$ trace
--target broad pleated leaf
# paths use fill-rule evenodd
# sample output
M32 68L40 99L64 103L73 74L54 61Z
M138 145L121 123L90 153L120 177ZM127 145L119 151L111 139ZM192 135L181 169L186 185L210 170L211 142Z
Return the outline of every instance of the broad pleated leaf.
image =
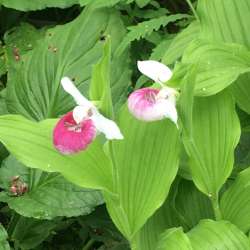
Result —
M236 44L215 43L211 43L201 40L194 40L190 45L183 55L182 64L193 64L197 65L197 72L195 90L195 95L204 96L212 95L217 93L236 81L240 75L245 73L250 72L250 52L243 46Z
M82 92L86 95L91 75L92 67L102 56L103 41L100 38L104 35L110 35L113 42L113 49L117 47L125 32L123 24L120 18L119 13L111 9L99 9L94 11L89 8L85 8L78 18L66 25L58 26L47 31L44 39L40 40L35 49L31 51L21 58L22 62L17 69L10 69L9 74L9 79L7 87L7 93L8 109L13 113L21 114L31 119L41 120L50 117L56 117L65 113L73 108L75 104L71 96L64 92L60 85L60 81L63 76L71 77ZM118 58L114 58L112 62L112 75L111 84L114 103L117 103L127 87L129 80L127 57L127 53Z
M181 228L172 228L163 233L159 239L156 250L177 250L175 249L182 250L193 250L189 239L186 234L185 234Z
M175 125L167 119L149 123L138 121L128 113L127 108L120 113L120 118L118 123L124 135L124 140L113 142L111 146L111 154L113 159L115 170L116 183L114 184L117 195L117 199L106 196L107 202L107 206L113 220L121 232L130 240L146 221L163 203L169 191L170 186L177 172L179 149L179 140L178 131Z
M239 140L240 132L240 124L235 109L235 105L232 97L229 93L224 91L214 96L208 97L197 97L194 101L192 123L192 132L191 134L184 131L184 144L190 159L190 164L193 180L198 188L203 192L211 197L215 197L231 172L233 167L234 159L234 150Z
M102 146L97 140L90 145L87 150L77 154L65 156L59 153L55 150L52 144L52 134L53 128L57 120L46 120L40 123L30 121L18 115L7 115L0 117L0 140L15 157L26 166L33 168L38 168L45 171L52 172L58 172L71 181L76 184L83 187L101 189L112 190L112 168L111 163L102 150Z
M58 225L58 221L60 221L60 219L50 220L39 220L30 218L26 218L21 216L15 215L15 227L12 228L12 232L10 234L11 239L13 239L18 247L22 249L33 249L35 248L42 242L52 234Z
M250 248L249 240L245 234L241 231L234 225L227 221L222 221L202 220L197 226L187 233L187 235L190 239L193 250L228 250L230 249L249 250Z
M198 11L201 21L201 37L208 40L213 41L231 42L238 43L250 48L250 36L249 31L250 21L249 17L250 13L250 4L248 0L219 0L221 1L213 0L200 0L198 6ZM237 102L242 109L250 114L250 87L249 89L250 73L246 76L239 78L237 82L231 87Z
M140 8L141 8L147 5L151 0L135 0L135 1Z
M78 0L45 0L47 1L41 0L36 1L30 0L24 0L20 1L12 0L0 0L0 4L1 4L6 7L15 9L23 11L37 10L44 9L48 7L55 7L62 8L66 8L78 3L80 1Z
M211 204L210 200L204 194L199 191L191 181L188 181L183 179L179 182L178 187L178 191L175 198L174 203L173 205L179 217L183 227L190 229L196 225L201 219L205 219L214 218L213 210Z
M133 244L139 249L148 250L152 250L156 249L157 244L159 240L160 235L168 228L177 227L181 225L180 222L179 217L174 209L172 205L176 190L177 185L176 184L178 183L173 183L170 193L167 199L161 207L149 218L144 226L138 232L133 240Z
M221 210L223 218L230 221L236 225L245 232L249 231L250 227L250 195L249 197L250 191L250 169L246 169L239 174L235 181L229 189L223 194L220 205L221 205Z
M10 247L7 241L7 237L8 237L7 233L1 223L0 225L0 250L10 250Z
M42 219L51 219L57 216L65 216L69 217L89 214L95 207L103 203L102 195L99 191L84 189L76 186L65 180L60 174L54 173L48 173L40 171L41 170L27 168L20 163L12 156L9 156L3 163L0 169L0 186L6 190L0 193L0 201L7 202L10 208L15 210L18 213L26 217L32 217ZM11 181L14 176L19 176L20 181L27 184L28 188L28 192L20 196L14 196L10 191Z
M172 41L170 45L162 57L162 62L166 64L167 65L173 64L176 60L180 58L185 50L192 41L198 37L200 28L200 24L196 21L193 21L189 26L179 33L176 36Z

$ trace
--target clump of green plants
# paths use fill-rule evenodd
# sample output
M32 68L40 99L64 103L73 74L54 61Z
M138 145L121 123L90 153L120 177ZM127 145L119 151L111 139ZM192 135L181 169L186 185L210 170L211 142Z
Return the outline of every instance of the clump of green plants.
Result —
M250 228L250 154L250 49L250 5L248 0L173 0L165 1L143 0L70 0L20 1L0 0L0 217L0 249L75 250L183 250L250 250L249 232Z

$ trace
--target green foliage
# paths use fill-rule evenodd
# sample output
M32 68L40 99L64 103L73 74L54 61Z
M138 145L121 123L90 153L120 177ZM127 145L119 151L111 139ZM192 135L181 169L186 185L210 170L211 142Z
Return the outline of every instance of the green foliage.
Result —
M69 217L82 215L90 213L93 209L95 207L103 203L102 195L97 191L80 188L68 182L60 175L55 173L51 174L37 170L26 168L10 155L3 163L0 172L0 186L7 191L0 193L0 201L8 203L9 207L25 217L31 217L41 219L51 219L58 216L64 216ZM27 184L28 190L25 194L18 196L13 195L10 191L11 181L15 176L19 177L21 181Z
M157 249L158 250L176 249L176 245L181 250L199 250L203 249L212 250L241 249L250 249L249 242L248 238L234 225L226 221L222 221L202 220L199 224L186 234L179 228L170 229L163 234L160 239Z
M213 96L204 98L197 97L194 100L192 115L192 127L188 129L184 134L184 144L191 161L190 166L193 180L200 190L212 198L216 199L218 192L229 176L232 170L234 161L234 150L239 140L240 132L240 126L236 111L235 113L234 101L228 91L226 91Z
M236 225L243 231L245 232L249 231L250 227L249 206L250 206L249 199L249 177L250 173L249 169L245 169L247 170L242 171L237 178L230 188L223 194L221 202L221 209L223 217L224 218L228 220L233 222Z
M250 79L250 38L248 30L250 22L250 5L248 0L172 0L168 1L138 0L55 0L33 1L0 0L0 182L0 249L26 250L65 249L129 250L157 250L172 249L203 250L250 249L248 233L250 229L249 177ZM91 144L84 151L70 155L62 155L54 147L52 137L57 118L74 109L77 105L71 96L63 90L60 81L65 76L71 78L81 93L93 102L101 113L116 122L125 139L108 141L97 133ZM175 98L178 117L178 127L168 119L146 122L135 119L126 106L129 93L138 88L152 86L158 88L163 88L140 74L136 66L138 60L157 60L173 67L173 77L165 84L179 92L175 97L170 95L164 98ZM145 95L145 100L152 102L151 108L160 102L164 91L157 96ZM69 129L71 133L86 132L80 123ZM16 185L21 185L22 190L16 193ZM92 119L92 112L88 112L86 119ZM144 103L133 108L146 108Z
M138 121L130 115L125 107L120 114L118 123L124 135L124 140L112 142L110 146L110 153L114 163L114 176L116 176L116 182L114 183L115 191L118 197L115 199L106 195L107 202L107 206L112 218L119 229L128 239L132 239L135 234L143 225L146 221L163 203L167 195L177 172L179 149L180 145L178 131L176 127L172 122L165 120L160 122L146 123Z
M87 8L77 19L68 24L50 29L46 32L45 38L39 42L35 49L23 56L22 62L17 69L9 72L10 83L7 87L7 95L8 109L13 113L18 113L23 115L30 119L41 120L47 118L56 117L63 114L72 109L74 105L72 98L63 91L59 84L62 77L67 76L75 80L76 85L86 94L87 92L92 66L101 57L103 43L100 39L102 35L110 35L113 40L113 48L115 49L123 35L123 25L117 12L110 10L100 10L92 11ZM126 62L126 57L125 53L120 64L124 66L118 70L113 68L116 72L112 74L111 85L113 89L114 103L119 99L128 84ZM117 75L121 69L124 74ZM116 67L120 67L119 66L116 59ZM36 69L39 64L39 70Z
M94 66L93 70L91 83L90 87L90 91L89 95L92 100L98 100L99 102L98 106L101 111L108 117L112 118L113 116L113 110L111 93L110 88L110 74L111 52L111 41L109 35L106 39L103 50L103 55L100 61Z
M0 224L0 249L3 250L10 250L10 247L7 241L7 237L8 237L6 232L3 226Z
M151 19L151 20L140 23L135 26L128 27L129 32L127 34L118 48L116 52L119 55L129 46L132 41L137 40L144 38L149 35L154 31L160 30L159 29L163 26L165 26L171 22L173 22L180 19L188 17L187 15L181 14L175 14L177 15L164 16L157 18Z
M15 9L23 11L36 10L40 10L49 7L54 7L65 8L73 5L79 2L79 0L48 0L44 1L38 0L40 1L25 0L21 2L13 0L1 0L0 3L2 5L6 7Z
M56 151L52 144L52 131L55 124L56 120L46 120L40 123L30 121L20 116L14 115L9 115L0 117L0 139L3 143L16 158L18 160L27 166L27 167L36 168L49 172L58 172L77 185L84 187L100 189L105 189L108 191L112 191L113 186L112 173L112 169L110 161L104 153L101 146L97 140L92 144L87 151L78 154L66 156L61 154Z

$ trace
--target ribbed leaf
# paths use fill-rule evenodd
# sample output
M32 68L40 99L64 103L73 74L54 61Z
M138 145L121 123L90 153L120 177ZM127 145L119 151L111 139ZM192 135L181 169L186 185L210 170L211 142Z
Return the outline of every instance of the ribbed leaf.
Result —
M178 131L175 125L167 119L160 121L148 123L139 121L132 117L125 107L120 116L119 125L124 135L124 140L120 141L116 141L111 145L113 154L112 155L115 168L115 173L116 179L115 188L117 195L117 199L112 199L107 196L107 206L113 220L122 233L130 240L146 221L163 203L169 191L170 186L177 172L179 149L179 140Z
M183 233L182 229L178 228L173 228L168 230L162 234L159 242L157 250L179 249L182 250L228 250L230 249L249 250L250 248L249 240L245 234L241 231L234 225L227 221L222 221L202 220L199 224L186 234Z
M56 117L63 114L72 109L75 104L71 96L64 92L59 84L62 77L65 76L71 77L82 92L87 93L91 72L92 65L96 63L100 58L102 54L103 43L100 39L102 35L111 35L114 50L118 45L125 32L119 13L111 9L99 9L91 12L91 8L86 8L79 17L71 23L53 28L48 30L44 39L39 41L36 48L21 58L22 62L17 69L11 69L9 72L9 79L7 87L7 91L8 109L12 112L24 115L30 119L42 120L48 117ZM123 54L119 59L115 58L112 63L111 86L113 90L112 93L115 104L120 98L129 83L127 55Z
M222 199L220 204L221 206L221 210L222 214L225 219L229 220L236 225L245 232L249 231L250 227L250 199L249 195L250 191L250 169L246 169L239 174L235 181L229 189L223 194Z
M180 58L185 50L191 42L195 39L196 39L199 34L200 28L200 24L196 21L194 21L186 28L181 32L177 34L175 38L172 40L171 44L167 49L165 53L162 57L162 62L166 64L167 65L173 64L176 60Z
M174 206L175 210L180 218L181 224L184 228L185 230L186 228L190 229L196 225L201 219L205 219L214 218L213 210L211 204L210 200L202 193L198 190L197 189L191 181L188 181L183 179L179 183L178 188L178 192L176 195L173 206Z
M100 189L112 190L112 168L111 163L108 158L103 152L102 147L97 140L88 147L88 149L83 152L73 155L63 156L55 150L52 144L52 131L55 124L56 120L46 120L40 123L32 122L18 115L8 115L0 117L0 140L15 157L26 166L33 168L38 168L50 172L58 172L77 185L84 187Z
M2 225L0 223L0 250L10 250L10 247L7 241L7 237L8 237L7 233Z
M78 0L45 0L47 1L41 0L34 1L32 0L24 0L20 1L12 0L0 0L0 4L1 4L6 7L15 9L23 11L36 10L45 9L43 8L52 7L66 8L78 3L80 1Z
M192 122L192 133L188 133L184 131L184 144L191 160L190 164L193 180L200 190L211 197L217 196L219 190L226 180L232 171L234 160L234 150L239 140L240 132L240 124L235 109L233 99L229 93L225 91L214 96L203 98L195 98L194 102Z
M216 41L231 42L238 43L250 48L250 36L249 32L250 20L249 18L250 14L250 2L247 0L219 0L221 1L213 0L199 0L198 11L201 21L201 37L205 39L209 39L211 41ZM237 102L242 109L249 113L250 113L250 87L249 89L250 73L246 76L239 78L237 82L231 87Z
M245 48L244 46L236 44L215 43L211 43L201 40L194 40L185 52L182 59L182 63L185 67L185 65L193 64L197 65L197 70L195 90L195 95L206 96L215 94L219 92L237 80L240 75L250 71L250 51ZM184 67L177 67L175 71L173 78L177 77L179 80L173 79L170 81L176 81L178 85L181 79ZM180 75L178 78L178 73ZM189 68L186 70L189 71Z
M58 216L65 216L69 217L83 215L90 213L95 207L103 203L102 195L99 191L85 189L75 186L64 179L60 174L54 173L48 173L33 169L27 168L17 161L13 156L9 156L3 163L0 169L0 186L6 190L0 193L0 201L7 202L10 208L15 210L18 213L26 217L32 217L40 219L51 219ZM15 176L19 176L19 181L26 183L28 187L28 191L24 194L20 196L15 196L9 192L11 180Z
M157 246L156 250L177 250L175 249L182 250L193 250L189 239L186 235L181 228L173 228L168 230L162 234L157 245Z
M227 221L222 221L202 220L197 226L187 233L187 235L190 239L193 250L229 250L229 249L249 250L250 248L249 240L245 234L241 231L234 225Z
M169 194L167 199L161 207L148 219L146 223L139 231L136 236L133 240L133 244L136 246L135 249L151 250L156 249L156 246L160 236L166 229L166 228L170 228L179 226L180 224L179 218L172 206L172 204L176 187L177 186L173 184L171 188L170 194Z
M13 231L10 234L11 239L13 239L18 247L22 249L33 249L37 247L42 242L51 235L58 225L58 224L57 220L40 220L22 217L22 216L15 215L15 227L12 228Z
M143 7L147 5L151 0L135 0L138 6L142 8Z

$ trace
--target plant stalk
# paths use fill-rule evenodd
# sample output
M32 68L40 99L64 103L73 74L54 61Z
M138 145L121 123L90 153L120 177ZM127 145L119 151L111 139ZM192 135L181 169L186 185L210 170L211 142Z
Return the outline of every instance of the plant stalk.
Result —
M222 215L220 210L218 198L218 194L215 196L211 196L210 198L214 213L215 217L215 218L217 221L222 219Z
M186 1L194 15L197 21L200 21L199 17L191 2L190 0L186 0Z
M89 250L91 246L95 243L95 240L94 239L90 239L87 243L82 249L83 250Z

